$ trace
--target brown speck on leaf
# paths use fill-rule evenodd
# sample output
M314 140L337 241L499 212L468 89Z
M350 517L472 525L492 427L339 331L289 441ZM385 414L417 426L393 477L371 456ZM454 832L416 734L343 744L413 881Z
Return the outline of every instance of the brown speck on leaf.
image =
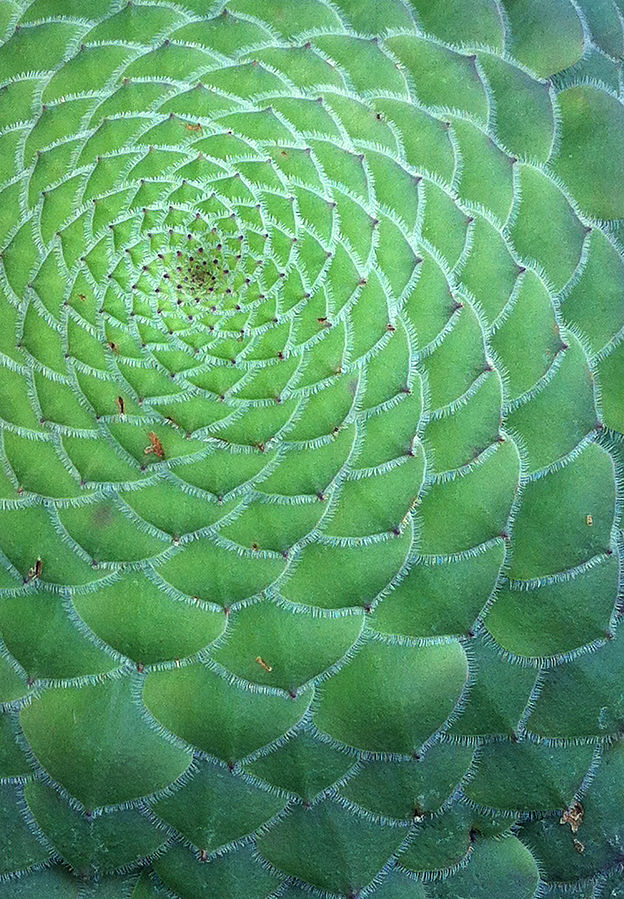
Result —
M203 863L207 861L207 850L201 848L200 853L200 859Z
M39 579L41 575L43 565L42 560L39 556L35 562L34 566L31 567L28 571L28 581Z
M119 408L120 414L123 415L125 414L125 403L124 399L121 395L117 397L117 404Z
M108 341L108 345L111 350L115 353L119 353L120 348L118 344L116 342L112 341Z
M559 823L562 825L569 824L572 832L577 833L581 826L584 816L584 809L581 803L577 801L563 812L562 816Z
M151 432L147 435L150 441L150 445L144 449L144 455L155 454L160 459L164 459L164 450L161 442L157 435L153 432Z
M188 131L197 132L202 130L202 127L200 123L187 123L185 127Z
M586 522L587 526L592 526L593 524L593 516L589 514L586 517Z
M585 845L579 840L575 838L572 839L574 849L580 854L583 854L585 850Z
M255 661L265 670L270 673L273 669L272 666L267 663L261 656L257 656Z

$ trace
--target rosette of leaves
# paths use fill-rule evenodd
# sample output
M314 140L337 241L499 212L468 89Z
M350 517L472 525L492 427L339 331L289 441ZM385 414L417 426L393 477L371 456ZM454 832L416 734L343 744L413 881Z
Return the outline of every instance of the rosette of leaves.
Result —
M0 896L7 897L366 897L428 899L621 896L624 889L624 638L618 630L621 540L618 471L624 425L624 266L617 225L624 216L624 113L621 100L622 0L260 0L145 2L105 0L4 0L0 6L0 713Z

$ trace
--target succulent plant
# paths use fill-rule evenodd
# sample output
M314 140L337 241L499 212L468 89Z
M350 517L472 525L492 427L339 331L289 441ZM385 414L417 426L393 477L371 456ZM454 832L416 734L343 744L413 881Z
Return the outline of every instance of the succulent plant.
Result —
M623 0L162 0L1 0L0 28L0 896L260 899L314 896L421 899L624 896L624 640L620 626L621 499L618 478L624 431L624 261L617 227L624 218Z

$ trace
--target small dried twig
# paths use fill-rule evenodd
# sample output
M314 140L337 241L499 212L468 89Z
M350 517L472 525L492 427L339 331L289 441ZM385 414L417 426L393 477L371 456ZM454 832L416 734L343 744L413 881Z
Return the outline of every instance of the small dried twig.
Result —
M583 821L584 815L584 809L581 803L577 801L571 806L563 812L562 816L559 823L562 825L569 824L573 833L577 833Z
M39 579L41 575L43 566L42 559L38 556L34 565L28 571L28 581Z
M151 432L147 435L150 441L150 445L144 449L144 455L154 454L160 459L164 459L165 453L161 442L158 436L153 432Z

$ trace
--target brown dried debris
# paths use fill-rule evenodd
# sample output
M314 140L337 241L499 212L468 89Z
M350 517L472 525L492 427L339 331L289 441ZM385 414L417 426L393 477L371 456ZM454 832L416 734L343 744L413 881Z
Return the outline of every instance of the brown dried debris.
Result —
M563 812L562 816L559 823L562 825L569 824L571 829L572 833L577 833L583 823L584 813L584 809L581 803L577 801Z
M150 445L144 449L144 455L154 454L160 459L164 459L165 455L162 444L158 436L153 432L149 432L148 437L150 441Z

